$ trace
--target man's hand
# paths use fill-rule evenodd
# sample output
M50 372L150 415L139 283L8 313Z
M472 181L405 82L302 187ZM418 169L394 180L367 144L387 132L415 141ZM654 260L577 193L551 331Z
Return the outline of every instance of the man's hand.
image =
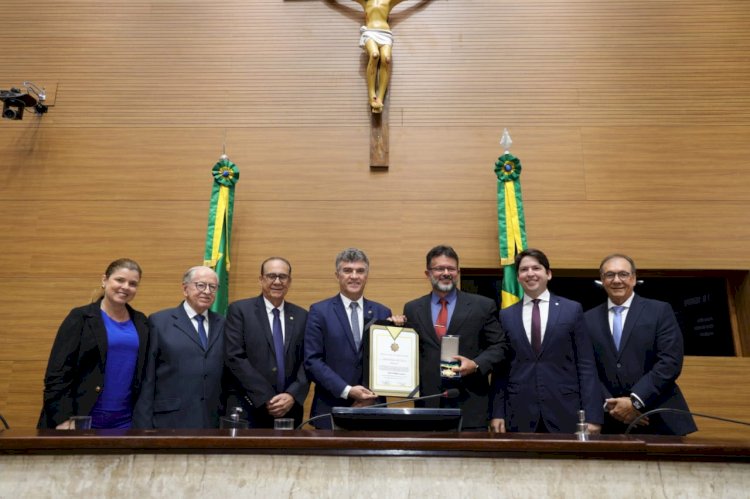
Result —
M460 366L454 367L451 369L455 372L457 372L462 376L467 376L474 373L478 371L478 364L473 360L463 356L458 355L453 357L453 359L460 361Z
M490 428L491 432L496 433L506 433L505 423L504 419L500 418L493 418L490 422Z
M625 424L629 424L642 414L633 407L631 399L628 397L619 397L617 398L610 398L605 400L606 408L611 416L615 419ZM638 426L643 426L648 425L648 418L644 418L638 422Z
M601 432L601 425L592 423L587 423L587 429L589 434L594 434L592 435L600 434Z
M349 392L348 397L352 399L356 402L373 401L377 398L376 394L363 386L359 385L355 385L357 386L352 386Z
M55 429L60 430L67 430L74 429L72 419L67 419L69 420L64 421L55 427Z
M404 315L394 315L387 318L387 320L395 324L393 325L400 326L398 327L403 326L407 321L407 317Z
M276 395L269 400L265 405L269 415L276 418L284 416L294 405L294 399L289 393L282 393Z

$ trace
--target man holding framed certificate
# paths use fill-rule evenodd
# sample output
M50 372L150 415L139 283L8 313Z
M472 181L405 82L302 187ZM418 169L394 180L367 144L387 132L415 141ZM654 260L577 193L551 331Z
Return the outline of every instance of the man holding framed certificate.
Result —
M356 248L348 248L338 254L335 261L335 275L339 285L339 293L332 297L314 304L310 307L304 337L304 365L309 379L316 384L311 410L311 419L315 418L314 426L319 429L331 429L331 420L323 416L331 413L332 407L361 407L374 404L378 397L375 392L366 387L363 380L363 340L370 325L376 321L383 321L392 316L391 309L381 304L363 297L369 273L369 260L364 252Z
M425 274L432 286L431 293L409 302L404 306L404 314L419 335L419 367L421 396L438 394L446 389L459 388L460 394L457 399L437 398L414 403L426 407L458 407L462 409L463 428L467 430L487 430L489 402L489 385L488 376L493 367L506 359L508 350L508 340L497 318L497 308L494 302L489 298L460 291L456 286L460 273L458 255L452 247L441 245L433 248L427 253ZM441 375L441 345L446 337L458 337L458 354L451 356L456 365L447 369L458 376Z

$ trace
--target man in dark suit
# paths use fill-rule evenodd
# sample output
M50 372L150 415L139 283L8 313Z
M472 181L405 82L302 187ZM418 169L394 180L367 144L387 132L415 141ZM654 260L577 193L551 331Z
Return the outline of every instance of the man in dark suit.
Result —
M493 373L493 401L491 426L493 431L572 433L577 430L578 410L584 410L589 433L599 433L603 419L603 401L598 384L591 343L586 332L583 311L579 303L551 294L547 287L552 275L548 259L542 251L529 248L516 255L515 264L517 278L524 291L523 300L500 311L500 322L511 342L511 360L502 371Z
M636 281L636 268L633 259L620 253L605 257L600 266L601 281L609 297L607 302L588 311L585 317L593 344L596 364L602 391L606 400L603 433L622 433L628 425L644 412L658 408L667 408L689 411L688 406L676 382L681 371L683 360L683 338L671 306L667 303L638 296L633 291ZM691 415L662 412L642 420L634 432L675 435L684 435L697 430Z
M303 406L309 390L309 384L303 368L303 337L307 314L304 309L284 300L292 281L292 270L290 262L280 257L270 257L261 264L260 282L262 293L258 297L236 301L228 307L225 344L226 362L229 371L227 407L241 406L247 415L251 428L273 427L275 418L294 418L296 426L302 422Z
M208 267L198 266L190 269L184 274L182 285L185 301L176 307L156 312L149 317L150 341L143 386L134 411L134 428L217 428L219 416L222 410L221 397L221 381L223 369L223 341L224 317L207 309L213 304L218 287L218 278L215 272Z
M373 404L378 397L363 384L363 364L362 339L372 322L387 319L392 315L390 309L378 303L365 299L363 295L369 272L369 261L364 252L355 248L350 248L338 253L335 263L335 275L339 283L340 291L338 295L311 305L305 333L305 367L311 381L315 382L315 394L312 404L311 417L327 415L334 406L363 406ZM324 417L313 422L317 428L331 429L331 419Z
M494 366L505 360L508 347L508 340L497 319L497 307L491 299L477 295L461 292L456 286L460 272L458 255L450 246L437 246L429 251L426 257L426 275L432 286L432 293L405 304L404 313L410 326L417 330L419 337L420 396L437 394L448 388L458 388L461 392L457 399L436 398L414 404L429 407L461 407L464 430L487 430L489 385L488 376ZM445 334L459 336L459 355L453 358L460 364L452 369L461 375L455 380L441 378L441 341Z

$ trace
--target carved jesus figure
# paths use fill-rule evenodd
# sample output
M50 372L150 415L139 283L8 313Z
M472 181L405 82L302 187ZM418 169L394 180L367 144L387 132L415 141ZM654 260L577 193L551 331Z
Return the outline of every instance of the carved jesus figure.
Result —
M390 70L393 40L393 36L388 21L389 15L392 9L403 0L353 0L363 6L365 14L365 23L360 30L361 34L359 44L368 55L369 59L366 71L369 103L373 113L381 113L383 109L385 96L390 76Z

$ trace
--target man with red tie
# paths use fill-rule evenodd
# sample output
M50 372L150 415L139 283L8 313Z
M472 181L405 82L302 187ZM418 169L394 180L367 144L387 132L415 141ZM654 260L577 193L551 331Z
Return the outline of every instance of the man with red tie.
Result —
M505 360L508 347L507 338L498 321L496 304L489 298L460 291L457 287L460 272L458 255L452 247L441 245L433 248L427 253L425 274L431 283L432 292L407 303L404 308L404 314L408 319L408 324L418 332L420 340L419 344L420 396L439 394L447 388L458 388L461 394L455 399L437 398L414 403L419 406L434 407L458 407L462 409L463 428L467 430L486 430L488 422L489 387L488 376L494 366ZM442 338L446 335L459 336L459 354L453 358L460 364L452 369L461 376L456 380L441 378L440 366Z

